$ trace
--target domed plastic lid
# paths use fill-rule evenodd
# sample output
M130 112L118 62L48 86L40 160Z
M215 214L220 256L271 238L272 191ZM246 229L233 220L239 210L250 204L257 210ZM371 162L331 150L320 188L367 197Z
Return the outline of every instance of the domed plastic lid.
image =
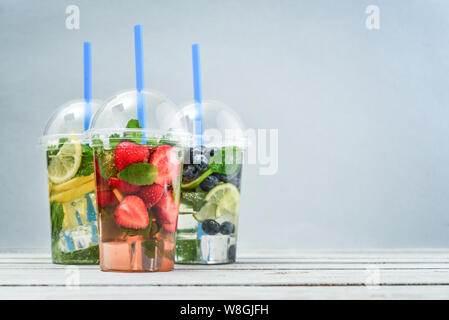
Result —
M72 137L76 137L84 141L88 136L86 129L88 128L89 124L86 125L86 120L88 123L92 115L99 109L101 102L97 100L91 101L90 108L86 107L86 102L83 100L72 100L57 108L50 118L44 130L43 135L39 140L40 145L53 145L61 138ZM86 117L86 109L88 113Z
M209 147L230 146L247 147L247 138L244 132L244 125L238 114L232 108L221 102L213 100L204 100L200 106L193 101L183 105L177 116L178 121L185 121L192 136L191 145L203 145Z
M92 119L90 133L92 140L104 140L112 134L121 134L125 132L132 132L136 131L145 133L145 138L167 138L168 133L171 139L178 142L184 141L188 135L185 119L177 118L174 116L179 112L179 108L170 100L162 94L155 91L144 90L139 92L135 90L129 90L120 93L108 100L94 115ZM92 146L96 143L93 141ZM95 139L92 138L95 134Z

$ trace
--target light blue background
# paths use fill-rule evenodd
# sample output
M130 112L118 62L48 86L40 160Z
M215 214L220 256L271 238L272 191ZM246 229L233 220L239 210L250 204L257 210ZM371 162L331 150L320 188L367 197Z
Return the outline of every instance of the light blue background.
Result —
M93 43L94 97L105 100L119 90L134 87L133 25L141 22L144 28L145 74L147 86L164 92L178 103L192 98L191 43L201 43L204 97L221 100L234 107L250 128L279 128L279 172L273 176L258 176L258 166L247 166L244 176L239 244L243 248L331 247L449 247L449 41L449 1L377 1L297 1L219 1L215 0L167 1L22 1L0 0L0 204L0 247L49 247L49 218L44 158L36 142L53 110L68 100L82 97L82 41L89 40ZM81 30L72 31L65 29L65 6L76 3L81 11ZM365 29L365 7L371 4L380 6L380 30Z

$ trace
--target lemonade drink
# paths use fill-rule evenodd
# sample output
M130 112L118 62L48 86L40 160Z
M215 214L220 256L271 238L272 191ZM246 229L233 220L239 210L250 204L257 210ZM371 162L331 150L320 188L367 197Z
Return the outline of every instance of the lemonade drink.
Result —
M51 245L53 262L61 264L98 264L99 260L98 250L97 219L93 152L88 144L82 144L77 137L60 138L58 144L47 147L47 165L49 189L51 228Z

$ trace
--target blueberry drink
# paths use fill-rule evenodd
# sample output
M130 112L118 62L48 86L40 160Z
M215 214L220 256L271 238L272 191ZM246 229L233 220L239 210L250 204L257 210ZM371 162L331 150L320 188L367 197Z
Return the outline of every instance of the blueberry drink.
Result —
M235 262L240 196L240 186L242 166L242 150L236 146L214 147L195 146L188 148L185 152L181 189L181 198L176 239L176 251L175 262L183 264L222 264Z

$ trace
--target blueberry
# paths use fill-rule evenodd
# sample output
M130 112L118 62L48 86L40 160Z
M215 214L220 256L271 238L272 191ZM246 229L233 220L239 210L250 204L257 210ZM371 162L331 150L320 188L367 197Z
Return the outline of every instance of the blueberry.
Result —
M216 235L220 230L220 224L218 223L214 220L210 219L206 219L202 224L202 229L206 234L211 235Z
M235 185L239 188L240 187L241 169L238 172L231 175L218 173L213 173L213 175L217 177L220 181L222 181L226 183L231 183Z
M220 227L220 231L223 235L227 235L231 234L235 232L235 228L234 224L228 221L226 221L222 223Z
M207 169L208 165L208 161L205 155L201 154L197 154L193 156L193 161L192 163L196 166L199 171L203 171Z
M214 155L219 149L215 147L210 147L212 148L208 148L206 154L207 157L210 158L213 156L214 156Z
M195 180L198 175L198 169L195 165L187 164L188 165L184 165L183 174L183 178L190 181Z
M228 249L228 259L233 262L235 262L236 256L236 247L235 245L231 245Z
M201 189L205 191L209 191L213 188L219 183L219 179L216 177L212 175L210 175L204 179L200 184Z
M233 178L230 176L225 174L217 173L213 173L213 175L217 177L220 181L227 182L228 182Z

